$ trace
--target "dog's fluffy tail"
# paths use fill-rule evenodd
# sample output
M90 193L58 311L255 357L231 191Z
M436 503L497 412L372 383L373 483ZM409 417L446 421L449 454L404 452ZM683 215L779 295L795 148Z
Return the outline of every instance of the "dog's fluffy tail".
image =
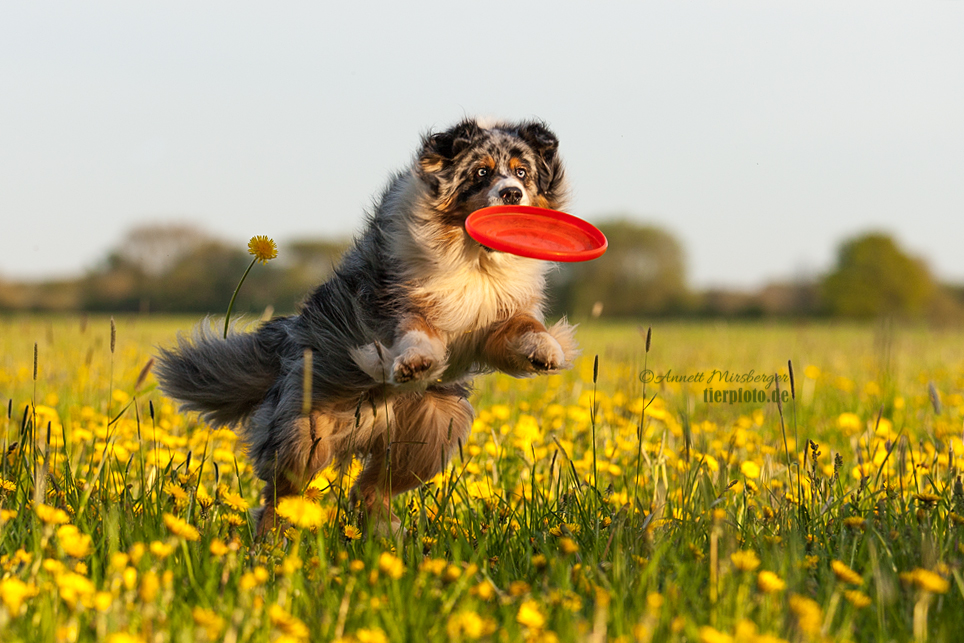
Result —
M280 347L284 330L270 323L253 333L232 332L225 338L208 322L203 322L195 328L192 338L178 335L178 347L160 350L156 375L165 394L182 402L182 409L196 411L213 426L227 426L236 425L253 412L277 379L280 369Z

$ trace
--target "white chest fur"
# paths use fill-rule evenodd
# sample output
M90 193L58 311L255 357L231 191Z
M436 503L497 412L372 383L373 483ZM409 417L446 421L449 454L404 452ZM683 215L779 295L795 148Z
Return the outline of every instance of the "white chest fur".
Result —
M488 252L476 246L466 250L458 260L442 262L418 280L413 294L426 305L424 311L433 327L452 335L479 330L519 312L538 312L545 281L546 264L537 260L527 259L496 252Z

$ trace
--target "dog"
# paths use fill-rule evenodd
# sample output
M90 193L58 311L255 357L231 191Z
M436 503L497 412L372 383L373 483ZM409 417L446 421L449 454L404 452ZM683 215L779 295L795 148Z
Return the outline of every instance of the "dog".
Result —
M190 338L178 335L177 347L160 350L156 372L162 391L213 425L237 428L258 476L265 482L257 532L263 535L275 527L277 499L300 493L315 474L333 462L360 457L365 462L350 495L371 524L396 531L402 523L391 513L390 498L432 479L466 440L475 416L468 399L474 375L498 370L519 378L569 369L578 353L573 327L564 319L547 328L543 315L548 263L487 249L467 235L464 221L474 210L493 205L532 205L560 210L565 204L567 185L556 136L540 121L488 123L469 118L444 131L426 134L410 167L394 176L369 215L366 226L334 270L333 276L305 299L296 315L273 318L253 332L232 331L225 339L208 324L201 323Z

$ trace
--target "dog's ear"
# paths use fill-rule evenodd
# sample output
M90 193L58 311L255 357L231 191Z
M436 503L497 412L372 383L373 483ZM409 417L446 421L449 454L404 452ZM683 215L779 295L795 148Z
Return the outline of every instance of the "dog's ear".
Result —
M417 163L419 174L433 189L437 189L439 181L437 174L447 168L459 154L469 147L479 136L481 129L475 120L464 120L446 131L428 135L423 137L422 146Z
M557 138L542 122L525 122L519 126L517 132L519 137L527 143L541 161L538 173L538 191L551 201L556 201L563 195L559 194L563 188L563 169L561 161L557 153L559 142Z

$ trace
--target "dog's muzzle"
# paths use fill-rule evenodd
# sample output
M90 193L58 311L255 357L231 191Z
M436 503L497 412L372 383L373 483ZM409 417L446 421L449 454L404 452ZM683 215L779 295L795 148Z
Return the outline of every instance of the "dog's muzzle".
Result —
M528 198L523 186L519 181L514 178L503 177L494 184L487 193L489 205L528 205Z

